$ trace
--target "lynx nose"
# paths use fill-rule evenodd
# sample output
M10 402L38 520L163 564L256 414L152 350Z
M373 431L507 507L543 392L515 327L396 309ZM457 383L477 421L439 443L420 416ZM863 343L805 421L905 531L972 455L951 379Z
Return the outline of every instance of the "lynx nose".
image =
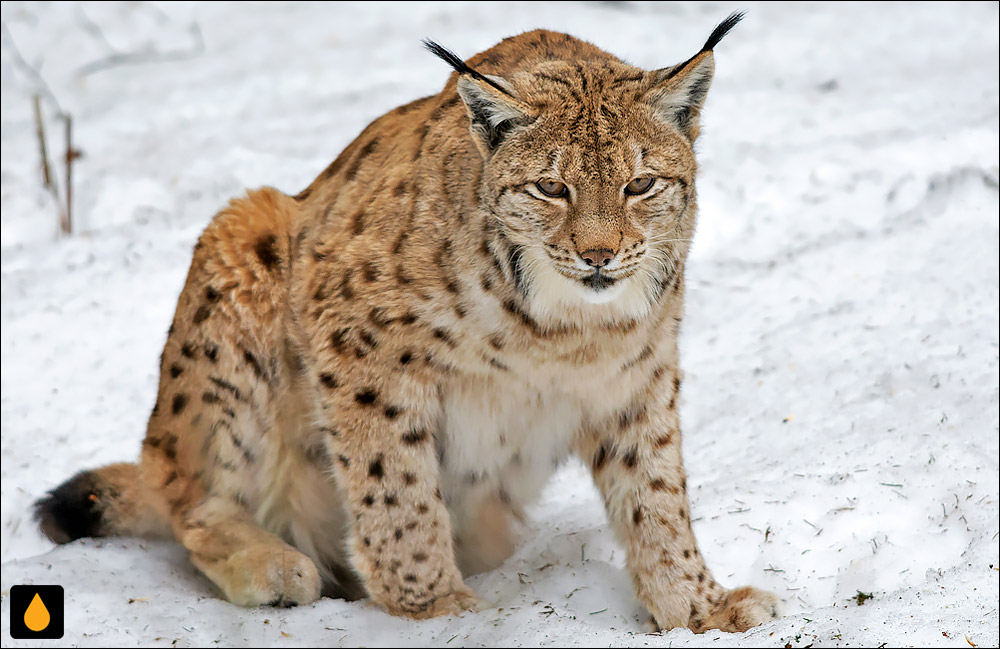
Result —
M608 264L610 260L614 257L615 252L609 249L592 249L579 253L590 267L600 268Z

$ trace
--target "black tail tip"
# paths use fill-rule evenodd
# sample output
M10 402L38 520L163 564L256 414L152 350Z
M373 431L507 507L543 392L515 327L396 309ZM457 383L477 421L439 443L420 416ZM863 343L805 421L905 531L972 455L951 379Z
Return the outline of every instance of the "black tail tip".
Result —
M84 537L102 536L102 509L98 482L92 471L84 471L77 474L51 491L44 497L34 503L34 517L44 535L56 544L63 544Z
M746 11L737 11L732 13L714 29L702 49L702 52L713 50L718 43L745 17Z

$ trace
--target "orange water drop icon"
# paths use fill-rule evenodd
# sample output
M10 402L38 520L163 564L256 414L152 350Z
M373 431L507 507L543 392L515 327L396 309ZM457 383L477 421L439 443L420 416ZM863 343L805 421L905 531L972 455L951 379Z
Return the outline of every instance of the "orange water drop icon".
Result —
M49 625L51 617L49 612L42 601L38 593L35 593L34 597L30 603L24 615L24 621L26 626L33 632L39 632L45 629Z

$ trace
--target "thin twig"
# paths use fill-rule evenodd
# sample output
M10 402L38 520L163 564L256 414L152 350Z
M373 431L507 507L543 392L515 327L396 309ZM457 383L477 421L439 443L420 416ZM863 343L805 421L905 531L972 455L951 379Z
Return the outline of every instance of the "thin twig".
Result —
M153 50L136 52L116 52L104 58L87 64L79 68L76 72L77 77L84 77L111 68L126 65L183 61L199 57L205 50L205 45L200 26L196 23L192 23L188 29L192 35L194 42L190 48L164 51Z
M66 149L65 158L66 205L64 214L66 218L61 221L63 234L72 234L72 165L74 160L82 155L81 152L73 148L72 135L72 125L73 121L72 116L67 114L63 116L65 124Z
M34 112L36 124L36 132L39 142L44 187L51 195L56 206L58 213L60 227L66 233L67 215L59 195L59 190L52 173L48 157L44 125L44 120L42 116L40 95L36 94L33 96Z
M43 176L44 187L50 191L53 187L52 179L47 151L45 133L40 104L41 100L40 95L36 93L33 96L34 116L36 125L36 134L38 138Z

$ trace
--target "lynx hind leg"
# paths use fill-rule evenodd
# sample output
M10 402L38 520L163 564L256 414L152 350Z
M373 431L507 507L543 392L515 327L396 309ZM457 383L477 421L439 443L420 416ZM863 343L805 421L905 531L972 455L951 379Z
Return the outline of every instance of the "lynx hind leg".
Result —
M268 188L234 201L214 219L199 240L163 354L158 402L150 421L143 449L142 471L168 504L175 537L189 550L192 562L221 589L228 600L245 606L306 604L319 598L321 582L315 562L254 522L253 513L260 493L269 489L269 461L278 450L276 416L278 405L290 387L290 372L283 360L287 348L284 317L289 259L288 233L296 215L290 199ZM293 444L295 440L282 438L281 444Z
M311 603L319 598L322 584L317 568L312 560L277 537L257 526L246 511L228 500L217 498L211 498L192 510L183 518L179 540L189 550L192 563L219 587L229 601L244 606L270 605L287 607Z

